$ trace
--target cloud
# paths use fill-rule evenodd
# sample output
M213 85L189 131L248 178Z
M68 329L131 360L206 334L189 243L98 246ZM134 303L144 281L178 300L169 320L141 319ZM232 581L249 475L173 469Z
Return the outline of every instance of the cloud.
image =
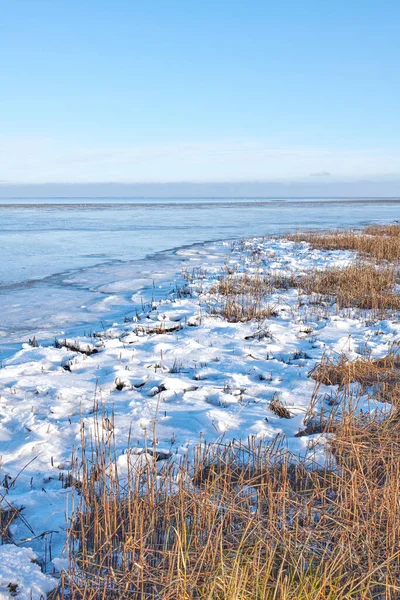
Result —
M372 198L385 197L400 198L400 178L386 181L336 181L320 179L287 182L269 181L215 182L201 183L197 182L153 183L76 183L72 184L62 183L7 185L0 184L0 205L2 198L24 198L28 197L43 198L118 198L227 198L231 197L240 198L312 198L345 197Z
M78 183L111 181L125 183L141 182L212 181L262 181L271 180L285 182L307 180L312 176L325 185L330 180L361 179L381 177L400 177L400 150L385 151L368 148L350 150L297 146L283 146L267 140L249 139L235 140L225 139L154 143L133 141L127 145L104 144L89 144L82 140L69 141L56 138L24 138L0 136L0 180L15 183L73 182ZM313 172L316 164L322 166L319 172ZM332 170L333 176L324 167Z

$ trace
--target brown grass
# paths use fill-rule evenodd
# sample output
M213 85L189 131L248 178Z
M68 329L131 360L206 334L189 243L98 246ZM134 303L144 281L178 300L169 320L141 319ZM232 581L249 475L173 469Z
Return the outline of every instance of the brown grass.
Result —
M98 354L99 350L90 344L85 345L76 341L67 339L61 340L55 339L55 348L65 348L74 352L80 353L89 356L93 354Z
M311 456L298 463L286 450L279 437L271 444L249 440L246 444L234 443L224 446L199 445L192 462L167 463L160 469L151 457L137 470L132 469L126 479L120 479L117 472L112 438L96 440L92 448L83 447L82 463L76 474L82 483L69 530L70 568L63 574L59 597L74 600L123 599L182 600L332 600L369 599L392 600L400 598L400 527L400 430L397 412L384 420L357 417L351 412L339 423L324 465L313 465Z
M383 236L400 237L400 224L396 223L392 224L374 225L366 227L363 231L369 235L379 236Z
M158 334L156 335L168 334L176 332L182 329L182 323L173 323L162 321L158 321L150 324L146 324L138 326L134 330L137 335L147 335Z
M209 291L212 299L208 309L211 314L219 315L231 322L247 322L251 320L260 320L267 319L277 316L276 307L268 301L268 297L277 289L288 289L295 286L295 279L293 275L288 276L276 274L270 272L264 273L233 273L228 268L212 286Z
M232 274L226 271L210 289L210 293L217 294L223 296L250 295L262 298L272 293L277 289L288 289L295 286L295 278L292 274L288 276L279 274L275 274L271 272L250 274L252 273Z
M212 301L208 305L208 312L214 315L218 315L230 322L247 322L253 320L262 320L271 318L277 316L276 307L266 301L267 292L262 287L262 282L258 278L254 278L254 287L251 286L251 277L245 276L246 283L241 282L240 279L234 281L229 277L220 280L216 285L211 288L210 293L213 297Z
M271 295L278 290L297 288L301 293L310 297L312 304L321 304L331 301L336 301L338 310L353 308L377 311L383 313L400 310L400 295L396 289L399 279L398 269L394 266L386 263L377 265L363 260L359 260L346 267L334 267L323 270L313 269L304 275L276 275L270 272L260 273L224 273L210 289L211 302L209 302L208 309L211 314L217 314L232 322L268 319L277 315L276 306L271 304ZM335 239L339 236L332 234Z
M273 398L269 406L270 410L279 417L282 418L288 419L292 418L292 416L290 412L287 408L283 403L279 396L279 394L275 393Z
M223 299L218 306L214 306L209 309L210 314L218 315L230 322L247 322L253 320L259 321L272 318L277 316L276 307L273 305L265 304L253 299L249 296L237 296Z
M327 385L337 385L344 388L352 383L359 383L363 390L370 388L375 398L384 401L389 401L399 403L400 395L400 356L397 352L393 351L386 356L378 359L366 358L359 358L355 360L348 360L346 356L342 355L334 359L325 358L313 368L309 375L318 382Z
M350 308L370 309L383 311L390 310L398 310L400 306L400 296L396 291L395 286L398 279L397 271L393 267L387 266L377 266L361 262L342 268L330 268L324 271L314 270L305 276L298 279L295 285L308 295L316 294L322 298L335 298L339 309Z
M18 517L20 511L8 503L5 502L5 496L0 494L0 538L2 543L11 541L10 527L15 519Z
M350 231L340 230L332 232L323 233L317 232L301 232L288 236L288 239L307 242L316 248L331 250L348 250L355 251L363 255L367 255L381 261L384 260L396 262L400 259L400 225L386 225L384 226L373 226L361 231Z
M216 300L211 310L230 321L246 321L259 318L270 318L276 315L276 309L268 302L270 294L279 289L297 288L304 294L311 297L313 303L317 304L326 301L335 300L339 310L349 308L369 309L382 312L400 309L400 296L395 289L398 279L398 270L391 266L378 266L359 261L346 267L335 267L322 270L314 269L302 276L276 277L266 274L262 277L258 275L230 276L224 276L211 288L210 293L215 295Z

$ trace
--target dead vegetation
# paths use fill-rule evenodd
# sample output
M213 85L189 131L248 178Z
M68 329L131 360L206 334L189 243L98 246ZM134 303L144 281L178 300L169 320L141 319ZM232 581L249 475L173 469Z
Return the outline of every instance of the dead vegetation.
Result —
M291 275L284 275L258 271L251 273L232 272L227 267L215 283L211 286L209 293L211 300L208 304L208 313L221 316L230 322L247 322L253 320L259 321L276 317L278 313L276 304L269 302L269 296L277 289L289 289L295 286L295 278Z
M100 351L94 345L84 342L79 342L78 340L66 339L55 339L55 348L65 348L71 351L75 352L89 356L93 354L96 354Z
M278 315L276 304L271 304L271 295L278 290L298 289L300 294L309 298L308 302L314 305L320 305L335 302L338 310L350 308L383 312L400 310L400 295L397 290L399 276L396 268L389 265L379 266L359 260L345 267L334 267L323 270L315 268L303 275L277 276L266 272L263 276L245 274L241 276L225 274L211 287L210 291L213 301L209 303L208 311L212 314L217 314L231 322L242 322L272 318Z
M149 323L137 326L134 330L137 335L150 335L155 334L160 335L173 333L182 329L182 323L175 323L167 322L163 320L155 322Z
M266 301L268 291L264 286L263 280L258 277L245 276L238 278L228 275L220 278L218 282L210 288L210 293L212 300L208 304L208 312L213 315L218 315L230 322L247 322L253 320L261 321L267 319L277 316L276 306Z
M224 298L217 306L212 306L209 310L210 314L218 315L230 322L247 322L253 320L259 321L272 318L277 316L276 306L268 304L264 304L255 299L250 296L236 296Z
M4 495L0 495L0 538L2 543L10 542L11 540L10 527L15 519L18 517L20 511L16 508L7 502Z
M210 301L208 305L209 313L219 315L231 322L241 322L272 318L277 315L277 306L270 300L273 294L296 288L301 295L305 296L309 305L325 305L330 302L336 302L337 310L354 309L378 311L382 313L400 310L400 296L398 288L400 282L398 264L400 257L400 224L380 226L372 226L360 231L346 231L298 233L287 237L295 241L307 241L311 246L324 250L351 250L357 252L358 257L347 266L322 269L314 268L305 273L278 273L262 268L262 256L250 254L243 270L237 265L230 267L228 263L223 272L209 290Z
M360 261L343 268L330 268L322 271L316 269L296 280L296 287L300 288L303 293L310 296L314 296L313 301L315 303L324 299L335 299L339 309L348 308L370 309L379 311L396 310L400 309L400 296L396 289L398 278L397 270L389 266L377 266Z
M380 236L400 237L400 223L392 223L394 224L372 225L367 227L363 230L367 235Z
M379 400L392 402L394 399L397 405L400 395L400 356L397 350L395 349L386 356L376 359L369 357L349 360L346 355L341 355L332 359L326 357L312 369L309 375L318 382L327 385L336 385L342 388L354 383L360 384L362 390L370 390L374 397Z
M225 296L250 295L261 300L267 295L272 293L277 289L288 289L295 286L296 280L294 275L288 275L274 274L273 272L237 273L232 274L227 269L220 277L216 283L211 288L210 293Z
M304 241L316 248L330 250L348 250L357 252L361 255L366 255L380 261L384 261L397 262L400 258L400 224L378 226L378 225L369 227L361 231L352 231L340 230L332 232L300 232L288 236L288 239L299 242Z
M75 476L79 478L80 488L69 529L70 566L63 574L58 598L77 600L119 599L187 600L196 598L210 600L349 600L354 598L388 600L398 599L400 594L400 503L400 438L399 417L395 409L386 419L350 413L340 420L323 465L314 464L311 455L299 462L287 452L280 435L270 444L250 439L244 445L238 442L220 446L199 445L191 462L185 459L178 462L164 461L162 468L151 455L139 464L130 459L128 476L122 480L118 475L112 437L94 440L92 448L85 446Z
M271 401L269 407L272 412L276 415L281 418L289 419L293 417L292 416L290 412L286 406L283 403L278 393L275 393L272 400Z

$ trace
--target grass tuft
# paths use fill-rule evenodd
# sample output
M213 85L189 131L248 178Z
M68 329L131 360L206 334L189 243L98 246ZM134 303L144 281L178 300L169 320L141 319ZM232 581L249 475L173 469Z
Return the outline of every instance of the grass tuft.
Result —
M321 271L315 270L297 280L297 287L301 288L303 292L309 295L315 294L321 298L335 298L339 309L350 308L370 309L383 311L390 310L398 310L400 306L400 295L395 288L398 280L398 275L395 268L382 266L378 267L360 261L343 268L332 268Z
M386 356L376 359L369 357L350 360L345 355L341 355L334 359L325 358L313 368L309 375L318 382L327 385L336 385L343 388L353 383L357 383L361 385L361 389L364 391L369 389L375 398L382 401L399 403L400 395L400 356L397 351L392 351Z
M400 225L394 224L393 225L375 226L370 227L361 231L345 231L340 230L332 232L320 233L322 232L300 232L288 236L289 239L299 242L302 241L309 243L312 247L328 250L348 250L357 252L362 255L367 255L380 261L385 260L385 261L398 262L400 258Z
M317 600L363 598L392 600L400 598L400 504L400 432L398 415L395 411L384 420L350 412L338 424L323 465L315 465L311 455L298 462L287 452L279 435L272 444L250 438L245 444L239 442L216 446L199 445L191 462L183 458L178 462L165 461L161 468L150 455L139 463L131 457L128 477L121 478L118 473L112 435L95 439L88 448L83 437L82 461L76 474L81 484L69 529L70 566L63 574L59 597L75 600L119 599L185 600L189 599L222 600Z

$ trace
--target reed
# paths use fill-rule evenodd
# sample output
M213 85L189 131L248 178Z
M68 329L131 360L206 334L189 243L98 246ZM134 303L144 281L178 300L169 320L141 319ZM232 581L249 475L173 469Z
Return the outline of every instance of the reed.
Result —
M268 319L278 316L277 303L272 301L272 295L279 290L297 289L299 294L308 298L307 303L314 305L321 305L334 302L338 311L349 308L373 311L382 315L400 309L400 295L397 290L399 276L397 268L392 265L376 265L362 260L358 260L345 267L333 267L322 270L314 267L305 274L282 276L277 276L269 272L258 274L224 274L211 287L209 293L212 299L208 303L208 312L232 322Z
M99 417L95 436L88 441L83 427L81 456L74 475L79 484L69 531L69 569L64 572L58 596L74 600L121 599L149 599L178 600L198 598L224 600L288 599L317 600L361 598L396 599L400 594L400 504L400 440L399 415L395 410L385 418L358 415L350 409L338 424L322 465L310 454L299 460L289 453L281 436L269 443L251 438L246 441L220 445L198 444L192 460L166 461L161 468L149 453L138 463L133 454L128 456L129 473L122 478L118 473L113 436L102 426L104 417Z
M310 371L309 376L318 382L328 386L335 385L344 388L354 383L359 384L363 393L369 391L374 398L383 401L399 404L400 396L400 356L396 346L386 356L376 359L370 357L358 358L350 361L345 354L330 358L326 357Z
M369 309L380 311L398 310L400 306L400 296L396 289L398 278L398 272L394 267L382 265L378 266L360 261L343 268L329 268L325 270L314 269L306 275L296 280L296 285L305 295L312 296L314 304L324 300L335 299L338 309L350 308Z
M342 230L326 232L299 232L288 236L289 239L299 242L303 241L309 243L312 247L329 250L347 250L354 251L360 254L369 256L381 261L384 260L394 262L398 262L400 258L400 225L394 224L392 225L376 226L372 226L361 231L350 231Z
M259 274L232 274L227 270L214 285L212 285L209 291L210 300L207 307L210 314L218 315L230 322L247 322L253 320L262 320L271 318L277 315L276 307L267 301L267 296L271 293L272 289L265 277Z

